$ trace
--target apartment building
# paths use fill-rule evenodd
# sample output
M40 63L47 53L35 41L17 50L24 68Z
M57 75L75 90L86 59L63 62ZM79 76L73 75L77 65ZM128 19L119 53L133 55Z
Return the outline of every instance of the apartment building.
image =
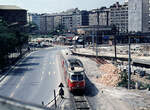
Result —
M89 25L105 25L103 26L109 25L109 9L105 7L103 7L99 9L94 9L90 11L89 12Z
M128 28L129 32L150 32L150 0L128 0L128 4L129 10L128 15L129 15L128 19L129 23Z
M128 5L129 4L125 3L122 5L119 4L119 2L117 2L111 6L110 7L110 25L114 25L112 24L116 25L120 33L124 33L128 31Z
M43 14L42 14L40 18L40 32L43 34L47 34L53 31L54 29L54 16L53 15Z
M70 32L75 32L78 26L80 26L82 24L81 19L82 21L82 16L80 10L77 9L79 8L74 8L76 9L72 9L65 11L67 12L61 13L62 17L61 15L62 19L61 17L62 21L62 23L67 31Z
M38 26L38 30L40 30L40 24L41 14L35 13L28 13L28 22L31 23L36 24Z
M59 15L55 14L54 17L54 29L56 29L61 23L62 25L62 15Z

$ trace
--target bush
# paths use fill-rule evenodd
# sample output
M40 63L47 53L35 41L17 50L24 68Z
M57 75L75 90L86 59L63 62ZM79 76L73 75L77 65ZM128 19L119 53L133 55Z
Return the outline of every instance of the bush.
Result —
M121 80L118 84L118 86L127 88L128 86L128 76L126 72L121 72L119 73L121 76ZM130 82L130 86L131 88L135 88L135 82L131 80Z

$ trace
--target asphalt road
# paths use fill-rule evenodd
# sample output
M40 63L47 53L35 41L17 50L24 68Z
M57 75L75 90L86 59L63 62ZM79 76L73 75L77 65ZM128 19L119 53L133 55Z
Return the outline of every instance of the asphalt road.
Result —
M57 92L58 90L58 85L59 85L61 81L61 77L60 60L60 52L61 48L50 48L48 49L44 49L37 51L31 53L18 64L17 65L14 70L12 70L6 78L1 82L0 83L0 95L9 97L26 102L29 102L37 104L41 104L42 100L46 104L51 101L54 97L53 92L55 88Z

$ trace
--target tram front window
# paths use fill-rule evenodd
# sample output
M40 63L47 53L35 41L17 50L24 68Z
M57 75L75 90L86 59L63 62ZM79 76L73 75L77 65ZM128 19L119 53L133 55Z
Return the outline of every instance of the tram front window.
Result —
M73 75L72 74L71 79L77 81L78 80L78 76L77 75Z
M83 75L78 75L78 79L79 81L83 80Z

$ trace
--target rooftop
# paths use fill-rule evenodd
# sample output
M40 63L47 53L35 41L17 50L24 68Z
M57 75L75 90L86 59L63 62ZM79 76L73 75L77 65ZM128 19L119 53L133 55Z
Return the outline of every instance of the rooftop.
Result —
M13 5L0 5L0 10L26 10L24 9L23 9L17 6Z

